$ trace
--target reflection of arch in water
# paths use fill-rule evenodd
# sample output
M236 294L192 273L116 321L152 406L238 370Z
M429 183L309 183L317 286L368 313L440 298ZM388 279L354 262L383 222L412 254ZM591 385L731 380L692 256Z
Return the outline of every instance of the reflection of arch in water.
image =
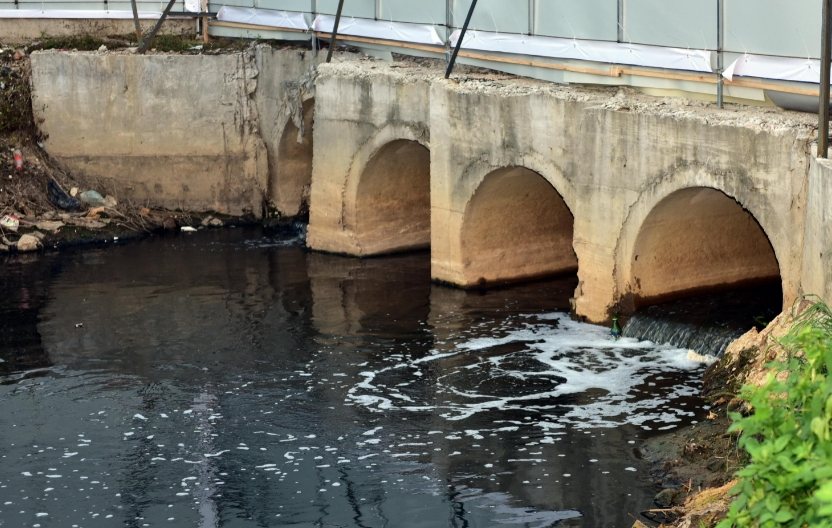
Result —
M574 217L564 198L549 181L538 173L523 167L514 166L495 170L486 175L466 206L462 226L461 245L464 282L468 285L521 280L572 271L578 267L578 261L573 246Z
M629 255L624 270L628 292L635 304L646 304L667 298L719 287L780 278L778 259L771 241L755 216L733 197L720 189L709 187L689 187L676 190L658 200L640 222L637 236L632 238L632 248L621 256Z

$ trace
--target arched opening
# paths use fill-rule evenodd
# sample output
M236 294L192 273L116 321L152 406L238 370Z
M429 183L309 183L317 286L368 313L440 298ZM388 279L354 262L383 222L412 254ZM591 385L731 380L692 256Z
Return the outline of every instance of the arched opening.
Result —
M303 124L303 130L299 129L292 120L289 120L283 131L278 147L276 178L274 183L273 194L276 207L281 214L287 216L296 216L307 211L312 172L313 148L314 99L305 101L302 108Z
M756 219L735 200L720 191L709 188L688 188L674 193L662 200L647 216L637 237L633 253L631 290L639 304L717 287L772 279L779 280L780 274L778 262L771 243Z
M626 324L625 335L667 343L713 355L720 355L729 342L754 326L763 327L782 309L782 290L778 260L771 243L757 220L733 198L714 188L696 187L674 192L657 204L645 219L636 238L631 263L630 289L631 301L624 309L638 308L638 313Z
M396 140L387 144L372 156L361 175L356 194L355 219L355 234L362 255L374 255L426 248L430 245L430 151L417 142L409 140Z
M466 209L462 229L462 257L465 281L470 285L511 282L554 275L576 270L578 262L573 247L573 232L574 218L563 198L546 179L539 174L523 167L510 167L497 170L487 175L476 191Z

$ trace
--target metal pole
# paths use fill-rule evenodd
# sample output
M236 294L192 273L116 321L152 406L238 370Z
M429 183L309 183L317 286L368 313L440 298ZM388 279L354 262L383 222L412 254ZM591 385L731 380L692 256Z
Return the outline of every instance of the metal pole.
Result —
M133 17L135 34L136 32L137 43L141 41L142 36L142 32L138 14L137 4L137 0L131 0L131 5Z
M717 22L718 26L717 39L717 74L718 78L717 89L717 100L718 108L722 109L724 106L724 80L723 76L724 64L724 55L723 51L724 43L724 0L718 0L717 7Z
M830 35L830 22L829 18L832 13L832 0L823 0L822 17L822 46L820 88L819 119L818 157L827 158L828 149L829 119L830 71L831 48Z
M176 0L169 0L169 1L156 23L139 44L137 51L138 54L144 54L152 43L157 33L170 12Z
M339 0L336 16L326 60L327 64L331 62L332 57L336 44L338 31L342 14L343 4L344 6L344 0Z
M456 60L464 39L466 33L471 19L477 4L477 0L472 0L472 2L463 25L458 41L451 56L446 72L445 77L447 79L449 78L454 68Z

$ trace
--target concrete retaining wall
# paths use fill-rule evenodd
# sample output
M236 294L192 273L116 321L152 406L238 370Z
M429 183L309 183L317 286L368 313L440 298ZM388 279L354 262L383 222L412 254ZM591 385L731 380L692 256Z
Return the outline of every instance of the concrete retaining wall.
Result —
M303 49L275 49L265 44L244 52L213 55L150 54L141 57L127 52L35 52L32 57L33 108L49 153L117 197L152 206L239 215L247 212L260 216L266 204L272 204L282 216L295 216L308 205L312 163L312 126L314 102L314 65L323 58ZM302 134L292 123L305 121Z

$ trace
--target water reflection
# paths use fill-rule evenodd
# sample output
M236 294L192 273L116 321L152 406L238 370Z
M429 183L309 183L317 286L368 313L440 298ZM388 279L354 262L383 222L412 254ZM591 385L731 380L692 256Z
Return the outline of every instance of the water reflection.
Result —
M41 364L54 364L46 377L19 380L0 388L0 447L6 455L0 475L0 517L13 525L151 526L170 525L210 527L265 526L630 526L629 513L646 508L653 493L645 469L632 450L661 423L684 424L701 414L701 402L692 397L696 371L670 351L634 341L611 346L603 332L550 314L567 308L575 278L476 294L430 285L427 254L360 260L311 253L252 232L226 231L148 241L110 250L63 255L18 272L17 287L9 286L3 313L13 313L26 287L34 309L16 318ZM607 381L577 390L564 390L591 375ZM0 353L7 365L20 347L4 342ZM594 420L577 411L600 408ZM15 370L41 365L16 361Z

